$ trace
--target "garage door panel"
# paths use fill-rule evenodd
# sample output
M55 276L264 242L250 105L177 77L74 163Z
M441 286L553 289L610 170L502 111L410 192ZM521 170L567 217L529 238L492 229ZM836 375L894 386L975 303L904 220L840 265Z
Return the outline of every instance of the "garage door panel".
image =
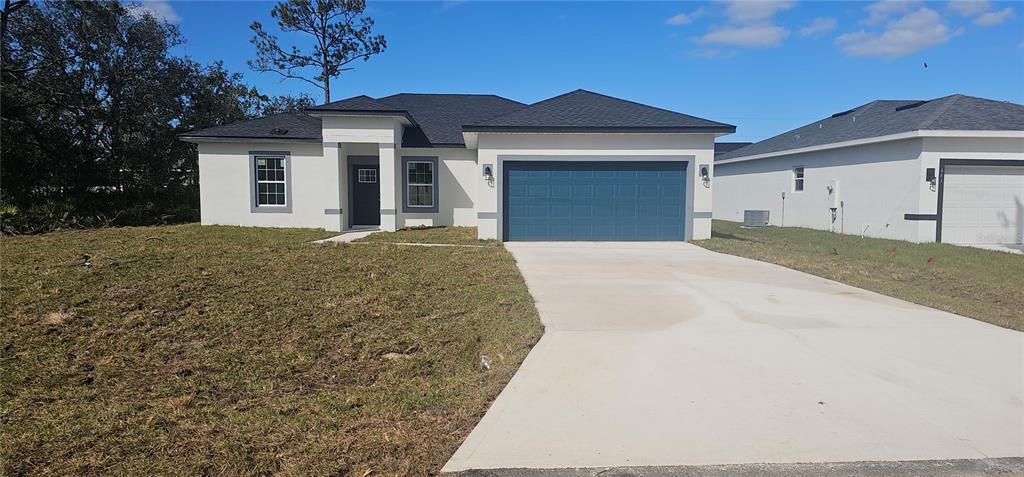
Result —
M595 184L594 188L595 192L595 199L613 199L614 197L615 188L613 184L601 183L603 184Z
M555 198L565 199L570 197L571 188L569 184L552 184L549 191L550 193L550 197Z
M950 165L943 168L942 241L947 243L1012 244L1024 244L1024 166L996 166Z
M613 209L613 205L609 203L595 203L590 205L592 212L592 217L609 218L614 217Z
M638 184L626 184L624 185L616 185L616 198L621 199L636 199L638 195Z
M505 237L509 240L679 240L684 239L685 162L587 162L524 162L506 161L504 165L505 175L505 210L510 212L505 225ZM513 212L526 210L525 216Z

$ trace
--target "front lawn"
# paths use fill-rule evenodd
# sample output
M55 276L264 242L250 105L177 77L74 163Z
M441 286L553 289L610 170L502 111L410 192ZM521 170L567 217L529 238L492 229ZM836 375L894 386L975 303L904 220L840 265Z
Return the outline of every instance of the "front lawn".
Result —
M500 246L500 242L495 240L478 240L477 235L477 228L473 227L414 227L394 232L378 232L357 240L361 242L413 243L448 244L490 246L495 247Z
M511 256L503 248L415 247L382 244L314 245L305 242L330 235L320 231L186 225L63 232L1 239L0 367L0 475L434 475L484 413L542 333L536 310ZM417 231L393 236L403 242L428 240L429 231ZM489 370L480 364L483 354L489 358Z
M710 250L766 261L912 302L947 311L1015 330L1024 331L1024 255L934 243L915 244L911 242L858 237L802 228L742 228L739 223L714 220L712 239L693 242Z

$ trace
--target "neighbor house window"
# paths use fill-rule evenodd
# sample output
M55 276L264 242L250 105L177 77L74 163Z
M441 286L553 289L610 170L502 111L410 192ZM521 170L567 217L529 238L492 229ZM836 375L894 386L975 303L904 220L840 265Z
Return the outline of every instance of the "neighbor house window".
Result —
M435 182L436 180L435 161L426 161L410 160L406 162L407 196L406 206L414 208L435 208Z
M804 166L797 166L793 168L793 191L795 192L804 191Z
M255 159L256 207L269 206L286 206L286 158L282 156L264 156L256 155Z
M358 183L377 183L377 169L358 169Z

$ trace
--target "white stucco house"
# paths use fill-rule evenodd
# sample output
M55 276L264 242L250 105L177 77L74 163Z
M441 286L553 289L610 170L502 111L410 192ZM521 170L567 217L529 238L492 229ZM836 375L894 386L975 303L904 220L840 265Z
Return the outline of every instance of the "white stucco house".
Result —
M492 95L398 94L377 99L360 96L317 106L302 114L288 113L190 132L181 138L198 144L202 223L270 227L312 227L334 231L377 226L386 231L413 226L476 226L482 239L521 240L684 240L710 237L714 138L736 131L734 126L585 91L578 90L529 105Z
M768 210L771 225L797 226L917 242L941 242L959 244L1022 244L1024 240L1024 105L953 94L927 101L907 100L883 100L870 102L754 144L719 155L715 158L714 218L742 221L745 210Z

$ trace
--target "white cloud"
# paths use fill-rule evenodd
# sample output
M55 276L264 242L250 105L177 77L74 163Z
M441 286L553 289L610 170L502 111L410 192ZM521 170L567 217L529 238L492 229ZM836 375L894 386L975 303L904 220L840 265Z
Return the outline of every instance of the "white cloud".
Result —
M724 4L725 8L724 14L729 20L728 24L711 29L704 35L694 39L695 43L729 45L753 48L766 48L780 46L783 40L790 35L790 29L774 24L773 19L778 12L794 7L794 2L787 0L717 0L717 3ZM717 51L712 49L701 50L706 52Z
M165 21L169 23L178 23L181 19L174 9L167 0L143 0L137 3L128 5L128 9L133 15L140 16L148 13L154 16L156 19Z
M701 44L722 44L756 48L776 47L789 35L790 31L784 27L768 24L766 25L728 26L711 31L695 40Z
M869 17L860 23L871 25L879 24L890 19L893 15L910 12L921 2L917 0L884 0L871 4L866 7L869 13Z
M980 26L992 26L1000 24L1013 17L1013 9L1008 7L1003 10L994 12L987 12L975 18L974 23Z
M797 32L802 37L824 33L832 30L837 27L837 22L835 18L825 17L820 17L815 19Z
M957 33L950 30L942 21L938 13L928 8L923 7L887 24L885 31L879 34L860 31L840 35L835 41L845 53L855 56L895 58L940 45L945 43Z
M972 17L988 11L991 4L990 0L950 0L948 8L966 17Z
M680 13L667 19L665 23L669 25L677 26L689 24L693 21L693 18L685 13Z
M794 2L786 0L723 0L726 5L726 16L732 21L738 23L743 23L766 22L771 20L778 11L788 10L794 6Z
M678 26L689 24L701 17L705 14L705 10L703 8L699 8L688 14L684 12L682 12L666 19L665 23L669 25Z

